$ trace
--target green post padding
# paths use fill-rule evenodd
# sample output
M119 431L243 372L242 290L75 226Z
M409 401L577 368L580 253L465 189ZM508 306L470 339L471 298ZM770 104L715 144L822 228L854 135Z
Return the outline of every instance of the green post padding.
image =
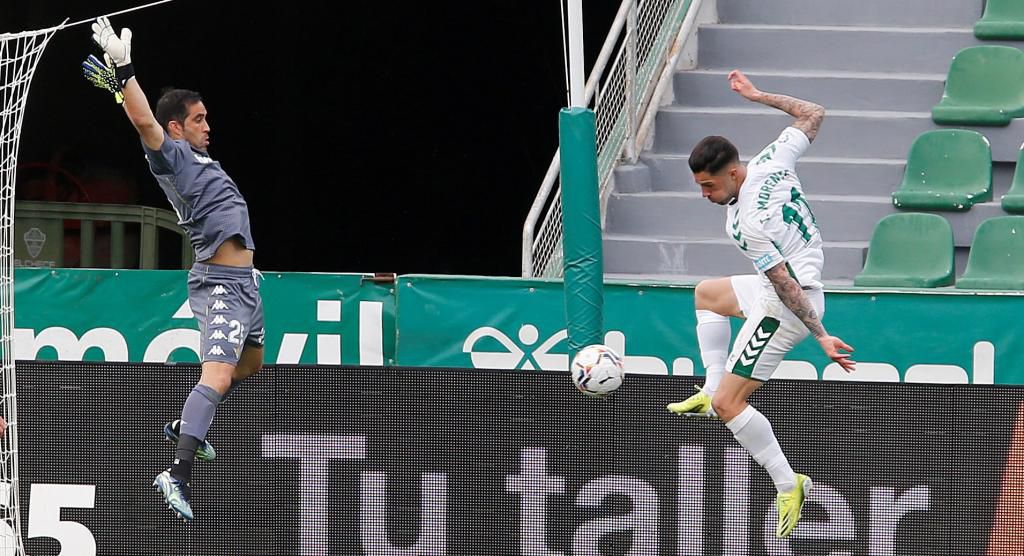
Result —
M993 217L981 223L975 233L964 275L957 281L956 288L973 289L1024 290L1024 216Z
M1012 40L1024 40L1024 3L1020 0L987 0L983 16L974 26L974 35L981 39Z
M882 287L936 287L953 285L954 279L954 242L952 228L946 219L939 215L919 213L901 213L887 216L879 221L873 232L864 269L854 280L855 286Z
M973 204L992 200L992 158L990 145L985 137L973 130L934 130L921 134L913 143L909 152L903 181L899 188L892 196L894 205L902 209L937 211L967 211Z
M1024 117L1024 52L1014 47L995 45L986 45L966 48L957 53L952 60L942 99L932 110L933 121L945 125L965 125L1006 126L1015 118Z
M601 221L599 200L596 145L595 116L592 110L577 107L561 109L559 116L561 183L561 195L563 219L564 288L569 355L571 359L583 346L602 342L603 326L603 266Z
M1002 197L1001 202L1002 208L1007 212L1017 214L1024 214L1024 147L1019 152L1013 180L1009 191Z

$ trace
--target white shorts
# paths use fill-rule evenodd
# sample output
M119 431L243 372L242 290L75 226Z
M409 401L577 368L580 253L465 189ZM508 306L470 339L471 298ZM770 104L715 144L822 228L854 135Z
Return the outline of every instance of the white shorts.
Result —
M726 364L726 370L734 374L763 382L770 379L789 351L810 334L807 326L779 301L775 295L765 295L765 287L759 275L742 275L730 277L733 290L746 320L734 342ZM823 318L825 308L823 291L819 289L804 290L819 318Z

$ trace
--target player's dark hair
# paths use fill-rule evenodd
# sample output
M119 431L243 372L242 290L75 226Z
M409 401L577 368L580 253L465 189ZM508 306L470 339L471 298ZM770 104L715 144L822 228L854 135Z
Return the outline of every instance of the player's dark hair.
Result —
M688 160L689 167L694 174L705 171L711 174L716 174L728 165L739 161L738 149L728 140L720 136L708 136L703 139L694 147Z
M155 116L159 124L166 130L171 120L183 123L187 117L190 106L203 100L198 92L182 89L167 88L162 91L162 94L156 105Z

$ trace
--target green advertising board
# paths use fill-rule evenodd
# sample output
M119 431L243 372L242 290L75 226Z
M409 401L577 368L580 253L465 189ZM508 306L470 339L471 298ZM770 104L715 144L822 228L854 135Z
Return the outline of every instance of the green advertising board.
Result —
M377 284L366 274L267 273L261 287L266 311L266 362L271 364L376 365L541 370L565 370L568 366L564 300L561 281L414 275L400 276L396 283ZM859 369L849 376L826 358L812 339L796 347L777 372L776 377L805 379L995 384L1024 384L1024 338L1018 329L1017 316L1024 307L1024 294L989 294L955 291L871 291L853 288L828 291L824 322L829 331L854 346ZM184 271L16 269L15 358L36 359L196 362L199 338L196 323L188 308ZM610 283L605 286L603 342L623 354L629 373L689 375L702 373L696 340L692 286L650 283Z
M16 359L137 361L142 362L198 362L199 330L187 303L186 271L92 270L56 269L16 269L15 274L15 316L14 349ZM363 365L388 365L394 363L394 284L376 284L367 274L265 273L261 286L266 322L266 362L284 364Z
M476 279L416 275L400 277L397 288L399 301L397 361L399 365L509 369L566 370L568 365L564 300L561 281L506 279ZM627 354L627 371L656 374L694 374L693 358L696 354L694 328L684 323L693 320L692 288L683 286L636 287L631 285L605 285L605 343L621 354Z
M1018 329L1017 316L1024 307L1024 295L939 292L872 291L853 289L827 292L826 328L853 346L859 370L849 376L825 357L814 340L803 341L777 371L777 377L806 379L998 384L1024 384L1024 338ZM472 278L412 275L399 277L397 363L404 366L434 366L563 370L568 366L562 285L555 281ZM666 374L702 374L696 338L692 287L658 284L618 283L605 285L605 343L624 355L627 372Z

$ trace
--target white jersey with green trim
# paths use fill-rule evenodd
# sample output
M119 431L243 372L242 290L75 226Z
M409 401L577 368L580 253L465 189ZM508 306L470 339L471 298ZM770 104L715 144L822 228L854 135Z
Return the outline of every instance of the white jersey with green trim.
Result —
M811 142L802 131L793 127L786 127L776 140L765 148L747 164L747 174L736 200L728 207L727 232L746 257L750 258L770 294L774 296L774 288L764 275L765 271L781 263L787 264L790 272L803 288L822 288L821 277L824 261L821 236L812 212L805 198L795 170L796 162L809 146Z

